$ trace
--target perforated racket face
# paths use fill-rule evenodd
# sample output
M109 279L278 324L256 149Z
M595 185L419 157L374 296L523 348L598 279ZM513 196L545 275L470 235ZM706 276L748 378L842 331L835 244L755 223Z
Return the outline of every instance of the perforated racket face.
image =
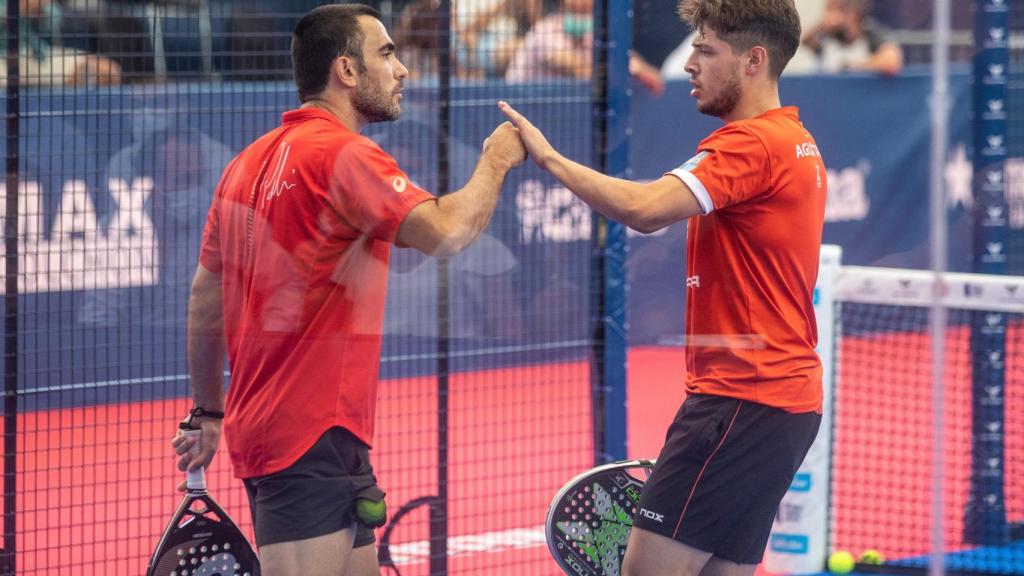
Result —
M653 461L630 461L609 464L597 467L573 479L561 489L550 507L546 524L546 535L549 548L559 566L568 574L583 576L618 576L634 515L638 505L643 484L653 467Z
M257 557L244 535L225 512L207 495L189 495L179 508L164 534L151 561L147 576L260 576L260 570Z

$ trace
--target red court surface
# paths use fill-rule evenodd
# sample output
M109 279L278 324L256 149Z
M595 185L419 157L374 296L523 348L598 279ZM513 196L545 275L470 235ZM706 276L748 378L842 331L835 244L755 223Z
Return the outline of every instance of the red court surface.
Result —
M29 413L19 417L18 456L18 575L144 574L148 557L180 497L174 489L179 480L168 441L188 401L179 399ZM547 504L562 483L592 463L587 364L579 362L461 373L452 376L449 412L449 572L455 574L559 575L548 555L541 528ZM841 400L835 448L835 547L851 550L878 548L889 557L925 553L928 548L930 405L924 358L905 358L886 361L901 363L899 385L864 370L863 359L849 363L838 391ZM388 380L382 384L378 440L372 457L392 512L412 499L437 493L437 396L433 377ZM655 458L667 426L682 399L683 357L679 348L642 348L629 352L629 456ZM954 419L949 428L947 541L960 548L958 517L966 496L969 455L964 417L969 414L969 379L959 367L946 399ZM405 516L393 533L392 554L403 576L428 574L427 515L425 507ZM1008 418L1007 504L1012 518L1024 518L1024 427L1019 416ZM250 524L241 483L231 477L223 452L207 475L212 494L247 530ZM885 350L927 350L927 345L904 333L879 342L866 338L845 338L841 357L851 359L864 354L883 360ZM1023 388L1015 379L1007 405L1021 407ZM1021 374L1017 366L1007 370L1008 380ZM964 335L950 335L959 347Z

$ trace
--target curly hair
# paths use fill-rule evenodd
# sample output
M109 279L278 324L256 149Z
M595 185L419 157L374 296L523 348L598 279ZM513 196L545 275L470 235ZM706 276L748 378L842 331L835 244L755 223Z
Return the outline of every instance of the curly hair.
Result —
M694 29L702 32L705 26L712 28L722 40L730 45L735 54L757 46L763 46L769 54L770 73L777 79L798 48L801 35L800 20L793 0L679 0L678 13L681 19Z

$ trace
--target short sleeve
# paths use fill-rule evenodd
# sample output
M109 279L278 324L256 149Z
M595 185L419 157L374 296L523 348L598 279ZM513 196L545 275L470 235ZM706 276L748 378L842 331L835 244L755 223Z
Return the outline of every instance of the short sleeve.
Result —
M362 233L383 241L394 242L398 229L408 212L417 205L435 197L412 183L393 158L368 138L360 137L350 141L340 148L333 163L332 176L328 191L331 203L348 225Z
M753 199L767 192L770 187L770 166L768 153L762 141L750 131L741 127L726 126L714 133L698 145L698 154L679 167L669 173L681 179L697 197L705 214Z
M200 263L207 269L214 273L221 274L224 266L220 238L220 214L226 188L233 179L234 170L237 160L237 156L226 167L215 191L214 197L208 212L200 248Z

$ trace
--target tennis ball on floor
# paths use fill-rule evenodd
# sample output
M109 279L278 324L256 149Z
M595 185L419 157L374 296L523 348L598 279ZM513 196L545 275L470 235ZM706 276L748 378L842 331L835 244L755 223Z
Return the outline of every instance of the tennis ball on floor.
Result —
M834 574L846 574L852 571L854 567L854 559L851 553L847 551L838 551L831 554L827 561L827 567L830 572Z
M859 560L861 564L879 565L884 562L884 557L878 550L872 549L868 549L863 552Z

